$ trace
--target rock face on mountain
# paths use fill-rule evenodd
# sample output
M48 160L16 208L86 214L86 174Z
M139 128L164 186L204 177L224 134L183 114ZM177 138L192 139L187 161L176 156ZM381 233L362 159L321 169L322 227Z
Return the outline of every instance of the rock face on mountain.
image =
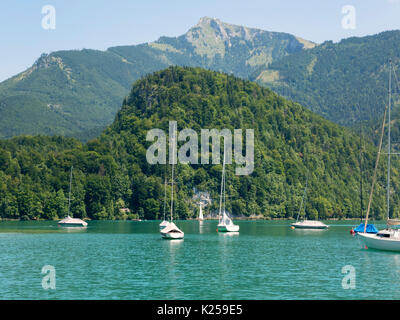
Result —
M154 46L165 46L165 48L174 48L186 56L190 56L197 65L228 73L232 73L243 78L248 78L259 66L267 66L272 62L292 53L301 51L305 48L311 48L315 46L312 42L306 41L286 33L271 32L224 23L217 19L205 17L200 20L198 24L192 28L183 36L176 38L168 38L164 37L149 45Z
M233 74L246 79L260 69L264 69L272 62L285 56L314 46L314 44L286 33L271 32L228 24L212 18L204 17L184 35L177 37L162 37L157 41L140 45L112 47L105 51L91 50L79 50L59 51L43 55L27 70L5 81L0 84L0 138L6 138L22 134L52 134L80 136L84 139L98 134L104 127L112 122L123 98L127 94L132 83L144 75L164 68L170 65L191 66L198 66Z

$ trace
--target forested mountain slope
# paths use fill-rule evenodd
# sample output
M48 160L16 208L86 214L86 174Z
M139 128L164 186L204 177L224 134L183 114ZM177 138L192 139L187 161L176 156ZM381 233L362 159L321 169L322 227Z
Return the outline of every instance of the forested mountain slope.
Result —
M84 144L72 139L52 137L21 137L0 141L0 216L10 218L53 218L62 217L66 209L65 195L68 189L69 168L74 165L73 194L73 212L76 216L97 219L128 218L118 210L122 207L129 207L134 214L146 219L160 218L163 211L164 175L170 176L167 165L150 165L146 159L146 150L152 143L145 140L148 130L159 128L168 133L169 121L177 120L179 130L190 128L200 134L200 129L253 129L255 137L255 166L251 176L238 176L234 175L235 164L227 166L227 206L234 216L261 215L272 218L296 217L299 208L308 170L310 174L306 212L309 218L360 217L359 186L359 139L348 130L317 115L298 104L284 99L268 89L233 76L197 68L171 67L145 77L134 84L114 122L100 137ZM177 164L176 169L177 198L175 212L178 218L187 218L196 214L191 198L194 189L211 192L213 199L218 199L222 165L197 165ZM385 213L385 157L382 157L372 209L373 217L383 217ZM377 150L372 144L365 143L364 186L369 186ZM398 160L393 159L393 190L399 190ZM396 191L393 196L393 217L398 215L399 196ZM217 209L219 202L215 200L207 212Z
M280 94L294 100L330 120L340 124L353 126L360 120L377 120L377 126L388 101L389 62L391 58L395 71L393 75L394 102L398 101L400 92L397 83L400 78L399 68L400 64L400 30L384 32L373 36L347 38L337 43L328 41L314 48L295 53L271 63L267 68L253 75L252 79L271 88Z

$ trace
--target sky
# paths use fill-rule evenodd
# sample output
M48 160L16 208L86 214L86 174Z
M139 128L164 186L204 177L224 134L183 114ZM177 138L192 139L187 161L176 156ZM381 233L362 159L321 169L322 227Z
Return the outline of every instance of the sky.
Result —
M205 16L217 18L224 22L271 31L286 32L319 43L329 40L336 42L348 37L369 35L388 30L400 29L400 0L216 0L117 0L111 1L96 0L0 0L0 82L30 67L41 54L60 50L81 49L86 48L104 50L111 46L136 44L154 41L161 36L178 36L183 34L198 22L200 18ZM43 6L51 5L55 10L55 29L49 29L48 11L42 12ZM342 11L349 6L354 9L350 11ZM41 24L45 19L45 27Z

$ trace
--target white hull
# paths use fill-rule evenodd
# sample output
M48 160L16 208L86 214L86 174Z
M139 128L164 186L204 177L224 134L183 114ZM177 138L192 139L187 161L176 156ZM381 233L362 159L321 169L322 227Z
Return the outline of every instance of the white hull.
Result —
M218 225L217 228L218 232L238 232L239 230L239 226L237 225L233 225L233 224L231 225Z
M309 221L305 220L305 221L293 223L291 226L297 229L326 229L329 227L323 223L318 221Z
M296 228L297 229L310 229L319 230L326 229L329 227L327 226L297 226L292 224L292 226Z
M160 231L160 233L163 239L172 239L170 240L179 239L183 239L184 237L184 232L179 229L173 222L169 222L169 224L164 229Z
M174 232L170 233L166 233L166 234L161 233L162 238L165 239L170 240L174 240L183 239L184 237L184 233L179 233Z
M400 237L390 238L381 237L376 234L362 233L358 233L357 235L365 245L368 248L387 251L400 251Z
M69 216L63 219L64 220L59 221L58 225L64 227L87 227L87 222L77 218L73 218Z

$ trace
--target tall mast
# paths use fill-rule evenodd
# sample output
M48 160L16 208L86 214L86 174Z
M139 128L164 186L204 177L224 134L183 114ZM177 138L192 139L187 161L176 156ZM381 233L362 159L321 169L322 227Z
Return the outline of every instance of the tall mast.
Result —
M225 171L224 169L223 181L224 179L223 188L223 213L225 216L226 210L226 178ZM225 169L225 152L224 154L224 165L223 165Z
M376 183L376 178L377 170L381 153L382 143L383 141L384 129L386 118L386 114L388 107L386 104L385 108L384 115L382 119L382 123L380 139L379 143L378 152L375 164L374 172L373 175L371 188L369 196L368 204L366 214L364 228L364 233L366 233L366 231L368 220L372 199L374 189L375 181Z
M172 139L173 143L172 154L172 173L171 190L171 223L173 219L173 204L174 186L174 165L175 147L175 143L174 139Z
M391 123L391 74L392 70L391 59L389 61L389 93L388 114L388 154L387 183L387 219L389 219L390 205L390 166L391 146L391 142L390 135L391 129L390 131Z
M225 174L225 140L224 142L224 153L222 173L221 184L220 204L219 213L219 217L221 220L222 203L223 195L225 188L224 186L225 182L224 176Z
M70 177L69 193L68 204L68 217L70 213L70 211L71 198L71 194L72 178L72 174L73 166L71 166Z
M360 126L360 156L359 160L360 172L360 217L362 220L363 214L363 209L364 211L363 202L363 154L362 135L362 125L361 110L361 106L359 106Z
M167 183L167 178L166 173L167 175L167 171L166 169L165 176L165 182L164 187L165 191L164 200L164 215L163 220L165 221L166 212L166 208L167 194L167 187L166 189Z
M308 169L307 175L305 188L303 192L303 195L300 208L299 209L298 216L297 214L296 222L298 222L299 216L301 212L305 198L308 184L309 175L309 171ZM305 203L304 206L305 208Z

